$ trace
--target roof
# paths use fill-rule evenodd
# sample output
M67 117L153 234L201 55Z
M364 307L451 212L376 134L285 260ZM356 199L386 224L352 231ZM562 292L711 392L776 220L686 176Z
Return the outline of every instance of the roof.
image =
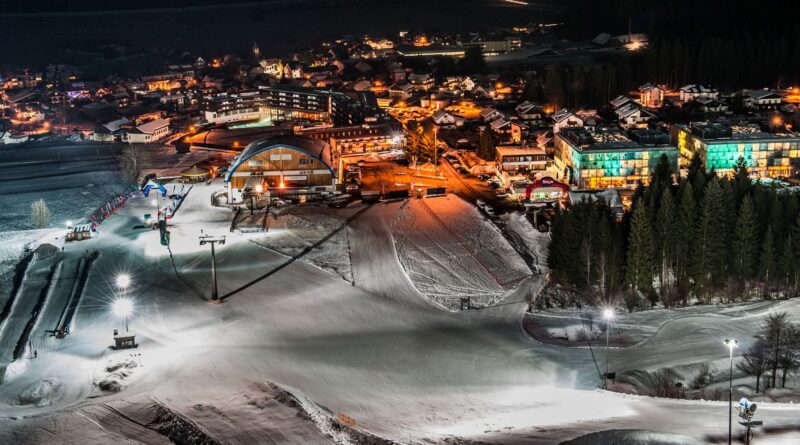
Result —
M780 94L767 90L755 90L748 92L748 96L756 100L770 98L783 98Z
M330 145L326 142L320 139L291 135L279 135L264 139L254 141L247 145L243 151L234 159L225 179L226 183L230 180L235 170L242 164L249 159L263 152L278 148L287 148L304 153L322 162L330 170L332 175L336 176L335 170L332 167L332 150Z
M110 132L115 132L119 130L122 125L125 125L131 123L128 119L124 117L101 125Z
M618 108L632 101L631 100L631 99L625 96L621 95L620 95L610 101L610 103L614 108Z
M571 117L577 118L580 119L578 117L571 112L565 108L558 111L554 113L551 117L552 118L554 122L561 122Z
M206 170L195 165L181 172L181 176L192 177L200 177L205 176L208 174L208 170Z
M717 90L711 87L708 87L701 85L690 84L692 85L687 85L680 88L680 91L689 93L702 94L706 94L717 93Z
M496 149L497 153L502 156L534 155L544 155L545 151L538 147L533 146L525 147L502 146L498 146Z
M143 134L151 134L157 130L164 127L169 125L170 121L167 119L156 119L143 124L138 126L134 129Z

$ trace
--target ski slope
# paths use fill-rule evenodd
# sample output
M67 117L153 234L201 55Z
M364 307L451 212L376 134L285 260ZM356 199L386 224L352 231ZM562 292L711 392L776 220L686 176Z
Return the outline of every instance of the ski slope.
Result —
M325 418L351 419L356 430L403 443L466 442L553 444L598 432L635 429L683 435L700 440L725 430L726 403L663 400L598 391L596 369L588 350L547 345L530 340L519 326L527 299L543 286L543 276L532 273L512 249L495 241L476 259L475 234L495 229L476 212L454 217L453 201L438 199L377 204L353 214L347 226L352 282L293 255L285 255L255 242L273 235L229 232L231 211L209 207L210 195L222 185L218 183L194 185L172 222L170 251L159 244L157 231L135 228L152 206L150 199L136 198L102 225L99 238L66 245L64 258L74 258L94 249L102 252L90 272L87 287L75 315L73 332L65 339L46 337L38 358L18 361L0 388L0 443L164 443L165 434L184 434L215 439L221 443L353 443L346 434L328 429ZM708 315L661 325L647 342L634 349L613 351L610 360L645 367L720 359L719 336L693 332L686 327L711 322L721 335L741 335L779 305L752 314ZM464 265L447 269L449 286L460 280L472 287L495 292L496 305L473 311L449 312L428 298L409 267L408 251ZM134 350L112 351L112 331L125 323L111 314L110 304L121 292L112 285L117 273L129 273L133 283L125 295L135 301L135 313L129 322L140 346ZM407 231L398 235L398 221L407 221L408 210L453 221L447 236L422 239ZM210 247L198 245L200 232L228 237L216 252L222 305L210 305ZM773 425L800 426L800 409L790 405L766 403L758 412ZM294 407L265 389L274 384L292 393L308 414L298 419ZM475 268L472 262L487 264L507 287ZM430 222L435 231L448 232L439 221Z

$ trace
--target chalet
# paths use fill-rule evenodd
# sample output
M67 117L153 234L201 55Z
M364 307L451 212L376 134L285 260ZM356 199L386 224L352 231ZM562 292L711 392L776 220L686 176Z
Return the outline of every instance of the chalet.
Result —
M561 109L550 116L553 127L553 134L558 134L563 128L574 127L582 127L584 123L583 119L566 109Z
M490 122L496 119L504 117L502 113L493 108L484 108L480 113L480 117L483 122Z
M612 109L618 109L631 103L632 101L631 99L626 96L620 95L610 101L609 103Z
M451 129L463 126L466 120L462 117L452 113L441 109L436 112L432 115L432 120L434 124L441 128L446 128Z
M704 113L722 113L728 111L730 107L727 103L714 98L701 97L694 100L698 107L698 109Z
M426 91L433 87L434 83L434 79L430 74L424 73L410 73L407 79L409 83L413 86L415 90Z
M396 83L389 87L389 95L392 99L399 100L406 100L410 98L412 94L413 89L413 85L407 82L400 82Z
M775 110L779 108L783 101L783 96L775 92L767 90L754 90L746 93L743 100L745 106L752 109L763 110Z
M526 126L518 122L509 120L503 117L494 120L489 124L493 131L503 142L515 144L519 144L522 142L523 136L527 133L528 129Z
M541 126L545 121L546 117L546 113L543 107L540 106L527 101L526 101L514 107L516 114L520 121L529 126Z
M102 124L98 124L94 130L92 136L92 141L100 141L104 142L121 141L124 133L124 127L129 125L132 123L125 117Z
M168 119L156 119L135 127L129 130L125 138L125 141L131 143L149 143L158 141L169 135L170 131L170 123Z
M645 83L638 88L639 94L639 101L644 107L653 108L658 108L662 106L664 101L664 96L665 90L650 83Z
M719 99L719 92L715 88L693 84L684 86L679 89L679 98L682 102L687 103L702 97L713 99Z
M629 129L631 128L647 126L647 123L652 120L655 116L651 113L643 109L635 103L631 102L615 110L619 124L624 128Z

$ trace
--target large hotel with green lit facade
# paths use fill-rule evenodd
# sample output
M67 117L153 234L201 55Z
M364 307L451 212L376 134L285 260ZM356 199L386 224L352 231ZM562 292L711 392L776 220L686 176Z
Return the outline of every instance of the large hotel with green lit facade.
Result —
M694 122L688 125L678 124L673 127L672 136L680 152L680 166L686 168L694 156L700 156L707 170L713 169L720 174L731 174L738 159L743 157L752 176L760 177L783 178L795 176L800 166L800 136L796 133L765 133L758 126L746 124L740 125L728 125L720 123Z
M557 170L557 178L581 188L592 189L615 187L633 188L640 182L647 183L652 172L662 155L666 155L669 163L677 170L678 160L678 149L670 144L669 134L650 129L634 129L626 133L619 130L591 131L581 127L564 128L554 137L555 151L554 165Z

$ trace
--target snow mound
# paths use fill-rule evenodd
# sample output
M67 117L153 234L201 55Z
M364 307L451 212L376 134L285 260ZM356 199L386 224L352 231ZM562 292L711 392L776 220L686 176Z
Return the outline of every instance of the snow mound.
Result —
M23 405L34 405L38 407L42 407L50 405L54 399L57 399L63 392L63 384L59 378L48 378L37 382L29 386L21 393L17 397L16 404Z
M108 393L115 393L120 391L125 388L125 384L128 379L133 373L133 371L138 365L134 358L129 357L118 361L109 361L102 370L100 374L95 380L95 385L102 391Z
M449 309L458 309L461 297L469 297L473 306L481 307L493 305L508 291L530 275L531 271L494 224L484 218L476 209L459 198L452 197L407 201L398 211L398 215L392 226L392 232L400 262L416 288L425 296Z
M500 215L509 230L534 260L539 272L547 273L547 253L550 240L550 234L541 232L535 228L533 226L524 213L516 212Z
M567 441L561 443L561 445L605 445L609 444L622 445L700 445L702 442L687 436L652 431L638 430L609 430L589 434Z

